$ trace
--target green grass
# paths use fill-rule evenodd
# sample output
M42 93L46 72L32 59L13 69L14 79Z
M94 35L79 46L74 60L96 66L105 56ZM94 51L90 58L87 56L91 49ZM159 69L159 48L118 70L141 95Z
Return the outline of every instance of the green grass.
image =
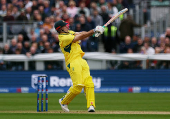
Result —
M13 93L9 94L1 93L0 96L0 118L3 119L30 119L39 118L43 119L47 118L50 119L54 118L65 119L69 118L70 119L74 119L79 118L84 119L90 117L88 118L105 119L114 119L112 118L121 119L160 119L164 118L165 119L169 119L170 115L144 114L75 114L77 113L72 114L60 113L62 114L56 113L8 113L3 111L31 111L36 112L36 105L37 97L36 93L23 94L21 93ZM105 110L112 111L165 111L170 112L170 94L168 93L97 93L95 94L96 100L96 112L99 111ZM76 97L69 105L69 109L72 110L80 110L87 111L86 104L86 100L84 94L81 93L81 94ZM62 97L65 94L59 93L49 93L49 111L61 110L60 106L58 103L58 99Z
M96 102L96 110L101 110L130 111L170 111L170 94L168 93L97 93L95 94ZM36 93L31 93L27 94L17 93L5 94L1 93L0 96L0 111L16 111L25 110L36 111L36 105L37 97ZM81 93L81 94L76 97L69 105L69 109L72 110L86 110L86 100L84 94ZM49 110L60 110L60 107L58 103L58 99L60 98L65 94L59 93L49 93Z

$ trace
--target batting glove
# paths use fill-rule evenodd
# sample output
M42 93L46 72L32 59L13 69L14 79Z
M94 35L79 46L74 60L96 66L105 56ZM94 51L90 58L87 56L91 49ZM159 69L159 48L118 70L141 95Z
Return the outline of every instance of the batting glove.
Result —
M96 26L95 30L94 28L95 33L94 36L97 37L102 34L103 34L104 30L106 30L102 27L104 26Z

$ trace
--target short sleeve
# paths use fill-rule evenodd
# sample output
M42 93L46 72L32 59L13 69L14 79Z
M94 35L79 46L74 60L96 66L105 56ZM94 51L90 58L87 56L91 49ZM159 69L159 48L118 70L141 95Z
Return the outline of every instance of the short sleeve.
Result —
M75 37L75 36L71 34L67 34L67 36L65 33L64 35L60 35L59 38L60 43L60 47L65 47L71 44L73 41Z

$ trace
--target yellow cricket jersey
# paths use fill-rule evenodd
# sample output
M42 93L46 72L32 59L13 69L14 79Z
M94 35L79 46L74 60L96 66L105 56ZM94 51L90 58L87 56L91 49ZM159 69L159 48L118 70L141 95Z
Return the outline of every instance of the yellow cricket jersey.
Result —
M70 30L69 29L69 33L60 33L58 36L60 48L63 53L65 58L66 66L71 62L78 57L83 57L85 53L83 52L80 45L79 46L79 41L75 42L73 42L73 41L75 37L74 33L75 35L75 32Z

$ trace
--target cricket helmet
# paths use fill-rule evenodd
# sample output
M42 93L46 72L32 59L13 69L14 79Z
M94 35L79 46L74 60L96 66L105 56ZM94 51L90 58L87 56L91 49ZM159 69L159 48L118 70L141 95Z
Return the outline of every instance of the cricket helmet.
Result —
M62 27L67 25L69 23L64 22L66 21L60 20L56 22L55 21L54 27L56 30L57 31Z

